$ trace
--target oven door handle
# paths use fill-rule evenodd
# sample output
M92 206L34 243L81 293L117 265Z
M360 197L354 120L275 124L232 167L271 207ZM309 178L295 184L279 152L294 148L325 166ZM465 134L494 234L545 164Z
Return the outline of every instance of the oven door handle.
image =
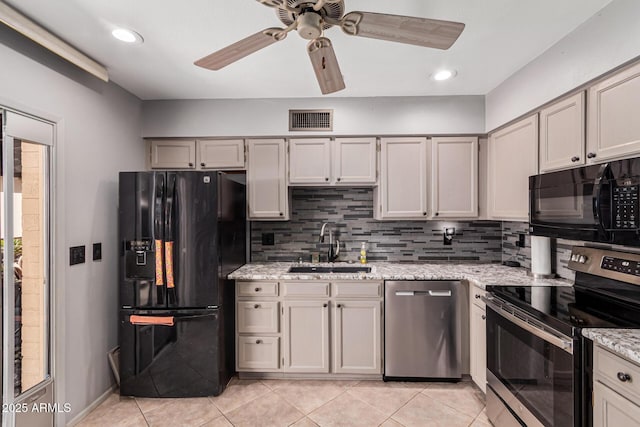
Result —
M512 323L531 333L536 336L570 354L573 354L573 344L572 340L565 337L560 337L545 330L540 329L519 318L508 312L507 312L498 305L492 302L493 298L483 298L484 302L497 313Z

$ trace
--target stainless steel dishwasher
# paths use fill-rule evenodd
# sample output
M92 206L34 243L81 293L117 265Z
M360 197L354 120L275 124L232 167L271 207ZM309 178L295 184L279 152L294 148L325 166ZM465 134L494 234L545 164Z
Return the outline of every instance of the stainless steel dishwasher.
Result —
M460 379L462 368L462 343L461 339L462 329L461 323L463 298L460 281L385 281L385 345L385 363L384 380L417 378L434 379Z

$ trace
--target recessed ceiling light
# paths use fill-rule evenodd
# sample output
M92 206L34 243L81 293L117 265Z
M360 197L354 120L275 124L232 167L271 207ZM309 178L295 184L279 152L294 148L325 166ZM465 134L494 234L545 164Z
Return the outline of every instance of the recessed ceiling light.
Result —
M122 28L117 28L112 31L113 37L123 42L128 43L142 43L143 39L141 35L131 30L126 29Z
M452 70L448 70L444 69L437 72L432 75L432 78L437 81L442 81L450 79L456 76L456 71Z

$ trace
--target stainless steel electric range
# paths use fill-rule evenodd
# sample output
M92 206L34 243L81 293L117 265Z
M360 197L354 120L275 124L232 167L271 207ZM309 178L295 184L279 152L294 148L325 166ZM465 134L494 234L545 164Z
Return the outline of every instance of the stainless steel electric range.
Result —
M582 328L621 327L640 327L640 255L594 248L575 246L572 251L569 267L576 272L574 287L535 287L489 286L487 298L487 414L495 426L592 426L592 342L581 335Z

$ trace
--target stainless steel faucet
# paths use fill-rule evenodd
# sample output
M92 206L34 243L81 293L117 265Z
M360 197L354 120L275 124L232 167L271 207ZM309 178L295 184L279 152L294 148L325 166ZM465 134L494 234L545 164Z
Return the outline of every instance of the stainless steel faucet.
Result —
M336 239L335 243L335 247L334 247L332 230L329 227L329 238L328 261L333 262L338 258L340 249L340 245L339 240ZM329 222L324 222L321 228L319 239L319 243L324 243L324 239L326 226L330 224Z

